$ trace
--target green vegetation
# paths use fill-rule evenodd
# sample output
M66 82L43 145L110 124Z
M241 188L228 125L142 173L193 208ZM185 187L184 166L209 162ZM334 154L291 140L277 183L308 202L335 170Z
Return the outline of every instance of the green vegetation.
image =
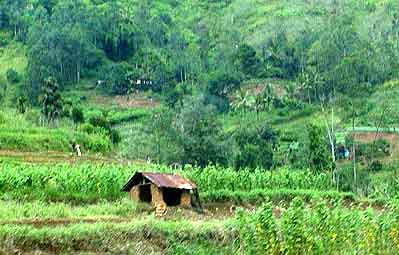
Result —
M46 226L38 228L33 225L1 225L0 230L1 248L6 250L15 249L21 250L26 252L39 249L44 251L63 252L85 251L90 252L137 252L179 254L206 254L211 251L215 254L237 253L242 254L318 254L322 253L333 254L337 253L349 254L356 252L394 254L398 247L397 205L392 205L387 212L379 213L370 208L364 209L357 208L349 209L344 205L340 204L330 205L324 202L316 200L306 206L301 199L294 199L287 208L279 207L275 210L271 203L267 203L254 213L250 213L238 208L237 217L223 220L209 220L205 221L195 220L190 221L182 219L171 221L160 220L149 217L141 219L127 219L123 222L110 223L106 222L72 224L53 227ZM54 221L48 220L46 224L58 224Z
M399 132L398 82L399 58L399 5L396 0L322 0L318 1L292 0L269 1L249 0L212 1L194 0L179 1L173 0L0 0L0 156L0 248L0 253L46 253L229 254L394 254L399 249L397 220L399 191ZM180 174L197 183L205 211L204 215L180 208L170 208L164 220L154 219L152 207L131 202L120 189L135 171L155 171Z
M306 206L301 199L294 199L289 208L283 211L279 218L274 215L272 204L266 204L255 214L249 216L243 213L240 219L240 239L241 249L249 254L337 254L350 254L358 252L365 253L375 253L394 254L398 248L397 235L398 231L397 218L397 206L390 208L388 212L384 213L377 212L371 208L365 210L349 209L341 205L331 208L323 201L311 206Z
M0 168L2 173L0 180L1 197L12 199L27 200L91 202L101 199L115 200L125 196L119 190L136 170L142 170L144 166L149 171L173 172L169 168L157 165L133 165L129 166L115 165L100 165L82 164L74 166L64 164L45 166L4 164ZM237 172L231 169L225 169L210 166L204 169L198 169L186 170L177 172L196 182L202 193L222 191L223 195L227 191L233 192L237 191L248 192L255 189L262 190L295 190L313 189L314 190L326 191L334 189L328 176L324 174L314 175L310 172L282 170L275 173L260 171L253 172L245 171ZM216 197L210 193L209 197Z
M152 219L144 219L121 223L109 223L83 224L68 226L68 225L55 228L46 227L42 228L36 228L28 226L2 226L0 230L0 248L8 250L13 249L20 249L27 251L38 249L56 252L74 252L76 251L116 253L124 252L142 254L160 254L164 253L173 254L208 254L209 251L215 254L223 254L234 251L232 244L234 237L225 227L225 222L210 221L202 224L185 220L175 222ZM156 237L157 241L148 240L149 236Z
M59 203L47 203L39 201L22 203L14 201L1 201L0 217L0 221L7 222L31 219L31 220L44 219L77 219L84 217L88 218L93 217L102 217L106 218L115 217L126 217L133 216L138 213L145 210L136 204L126 199L112 203L108 202L102 202L95 204L80 206L73 206L69 204Z
M34 122L40 120L36 119L30 121L28 116L35 117L35 112L29 112L26 117L18 114L13 111L9 111L5 112L0 112L0 148L3 150L38 151L61 151L68 152L72 150L71 145L72 141L75 141L83 145L85 149L95 152L106 152L111 149L111 145L108 139L102 135L98 134L93 135L89 135L85 133L73 131L67 128L61 128L49 129L45 127L39 127Z

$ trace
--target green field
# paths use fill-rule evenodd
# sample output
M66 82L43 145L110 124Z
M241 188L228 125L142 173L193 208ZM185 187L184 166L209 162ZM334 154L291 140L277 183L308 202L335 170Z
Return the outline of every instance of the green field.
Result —
M6 252L12 250L31 252L38 250L45 252L140 252L176 254L206 254L210 251L215 254L223 254L227 252L251 254L279 253L292 254L297 252L317 254L337 252L347 254L358 252L371 253L375 252L392 253L397 247L398 230L396 193L378 200L371 200L358 194L335 191L328 175L284 169L274 172L241 172L215 167L177 171L158 165L130 165L80 164L74 165L66 164L46 166L22 164L2 164L0 183L0 232L1 248ZM171 208L164 219L156 219L150 206L133 202L119 189L133 172L139 170L181 173L197 183L205 213L199 214L191 210ZM399 187L390 187L393 193Z

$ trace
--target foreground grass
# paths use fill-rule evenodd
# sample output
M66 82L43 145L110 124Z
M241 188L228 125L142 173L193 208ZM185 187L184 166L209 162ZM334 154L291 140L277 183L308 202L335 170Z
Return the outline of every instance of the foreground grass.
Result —
M275 209L271 203L265 204L257 213L250 215L243 213L239 216L240 249L246 254L371 254L397 254L399 247L398 205L394 205L384 210L376 210L372 208L353 208L349 209L342 205L332 206L323 201L310 205L299 199L295 198L288 209L282 209L276 218Z
M7 253L11 251L24 252L40 251L54 253L97 252L119 254L261 254L395 254L399 248L399 237L398 204L394 202L388 207L383 210L372 208L355 207L349 208L344 204L332 202L328 203L322 200L312 200L310 204L301 199L295 198L287 207L281 208L267 202L255 212L240 209L236 210L236 217L223 220L194 220L176 219L172 220L158 219L153 216L149 216L139 219L133 217L129 220L122 223L112 222L93 223L89 224L76 222L66 225L50 222L44 225L4 224L0 226L0 251Z
M134 220L128 223L119 224L111 223L81 224L62 226L37 228L30 226L16 226L10 225L0 226L0 247L5 251L15 250L26 251L38 250L56 253L59 252L96 252L138 254L157 254L161 253L176 254L218 254L225 254L233 251L232 246L234 236L226 227L227 222L213 221L201 222L183 221L176 221L178 222L158 220L154 218L148 218L144 220ZM189 246L193 246L196 248L191 250Z
M75 219L85 217L131 217L143 212L151 210L143 205L135 203L127 199L113 202L106 202L106 201L95 204L76 206L65 203L48 203L40 201L26 202L23 203L14 201L0 201L0 221L6 221L34 219L39 219L43 220L48 219Z

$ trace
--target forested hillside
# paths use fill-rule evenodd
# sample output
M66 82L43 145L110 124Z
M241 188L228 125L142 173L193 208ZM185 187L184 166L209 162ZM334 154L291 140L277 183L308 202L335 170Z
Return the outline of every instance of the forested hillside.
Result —
M124 0L112 1L2 0L0 10L1 46L2 105L24 111L32 109L27 118L36 123L58 123L55 127L69 129L68 117L74 122L79 132L108 137L115 144L122 143L117 152L120 156L136 159L152 158L159 162L203 165L210 163L234 165L238 168L259 166L269 168L301 159L300 166L311 166L309 159L303 158L308 152L296 149L309 143L309 135L304 130L304 126L313 122L323 123L329 114L333 116L332 124L315 126L316 133L326 137L326 147L320 146L322 153L328 154L329 146L335 149L350 127L372 127L378 130L395 126L398 122L394 100L397 86L399 23L399 5L394 1L255 1L144 1ZM108 140L93 142L83 141L87 148L97 151L110 151ZM48 145L48 149L68 149L66 139L64 145ZM136 106L150 106L138 112ZM131 144L140 144L139 148L132 148ZM11 148L26 147L14 144ZM330 159L325 159L322 168Z
M100 152L112 151L124 159L150 159L163 163L191 164L205 167L208 163L234 166L234 168L259 167L270 169L287 164L293 164L298 167L334 168L339 146L355 149L353 135L358 128L363 127L376 131L373 148L359 148L359 157L364 156L368 166L377 160L376 151L386 151L387 141L378 138L383 129L395 128L399 121L395 102L399 63L399 5L394 1L273 1L265 2L253 0L237 1L144 1L124 0L112 1L2 0L0 9L1 41L2 105L26 115L18 126L27 126L22 139L13 128L3 135L4 148L68 150L68 143L80 142L88 150ZM63 129L65 139L56 145L51 142L57 138L50 134L39 136L30 127ZM36 141L39 145L32 146L30 141Z
M36 103L42 81L49 76L54 76L63 87L72 86L83 78L92 78L108 81L109 93L122 94L127 93L129 80L146 79L153 81L149 89L163 93L171 93L178 84L195 85L223 102L225 93L239 85L241 81L250 78L281 78L298 80L305 100L314 101L323 95L327 97L334 91L349 94L353 87L365 86L370 89L394 77L397 64L397 49L398 23L397 4L393 1L273 1L267 3L253 0L239 1L132 1L59 1L53 0L39 1L20 0L16 1L2 1L1 27L9 34L3 34L2 44L6 45L13 39L26 45L27 68L24 76L31 100Z

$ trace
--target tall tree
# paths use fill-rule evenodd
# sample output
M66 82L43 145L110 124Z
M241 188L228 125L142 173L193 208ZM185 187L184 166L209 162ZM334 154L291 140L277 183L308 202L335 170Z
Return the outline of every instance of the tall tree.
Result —
M41 111L43 116L48 123L55 122L53 121L60 117L62 109L62 98L59 90L59 86L56 79L52 77L48 77L48 78L44 80L43 92L42 109Z

